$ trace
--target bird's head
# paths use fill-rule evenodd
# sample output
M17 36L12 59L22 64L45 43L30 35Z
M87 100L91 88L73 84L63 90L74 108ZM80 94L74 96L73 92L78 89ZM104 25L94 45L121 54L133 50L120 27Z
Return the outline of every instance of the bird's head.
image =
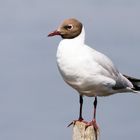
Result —
M68 19L64 20L60 26L59 25L58 29L48 34L48 37L55 36L55 35L59 35L64 39L71 39L76 37L81 33L82 29L83 26L81 22L73 18Z

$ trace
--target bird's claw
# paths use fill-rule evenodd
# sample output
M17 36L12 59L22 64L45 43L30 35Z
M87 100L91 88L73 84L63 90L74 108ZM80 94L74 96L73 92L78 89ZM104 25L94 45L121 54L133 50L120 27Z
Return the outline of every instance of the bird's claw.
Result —
M86 130L89 126L93 126L95 131L97 131L99 128L97 124L95 119L90 122L86 124L85 128Z
M93 126L95 134L95 140L98 140L98 136L99 128L96 122L96 119L93 119L92 121L86 124L85 129L86 130L89 126Z
M73 121L66 127L70 127L71 125L75 125L74 121Z
M79 122L83 122L83 123L87 124L86 120L85 122L83 118L80 118L77 120L72 121L67 127L70 127L71 125L75 125L77 121Z

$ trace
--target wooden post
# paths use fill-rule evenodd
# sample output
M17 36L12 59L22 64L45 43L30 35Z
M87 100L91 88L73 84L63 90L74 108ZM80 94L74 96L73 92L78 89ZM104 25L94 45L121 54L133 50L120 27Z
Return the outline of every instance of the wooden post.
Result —
M78 120L73 126L73 140L99 140L99 130L94 130L93 126L90 126L85 129L86 125L86 124L82 122L78 122Z

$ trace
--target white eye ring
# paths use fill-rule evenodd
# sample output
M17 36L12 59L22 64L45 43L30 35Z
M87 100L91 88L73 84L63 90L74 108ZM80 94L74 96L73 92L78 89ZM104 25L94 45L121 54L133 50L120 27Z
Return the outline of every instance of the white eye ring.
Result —
M69 30L73 29L73 25L72 24L68 24L67 26L67 30Z

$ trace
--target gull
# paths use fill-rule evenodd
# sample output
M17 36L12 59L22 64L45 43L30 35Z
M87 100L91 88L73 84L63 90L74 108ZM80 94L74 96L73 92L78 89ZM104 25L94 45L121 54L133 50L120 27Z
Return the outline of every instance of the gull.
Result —
M48 37L58 35L62 37L62 39L59 44L56 55L58 68L65 82L73 88L78 91L79 95L80 108L78 121L77 119L73 122L80 121L84 121L87 125L88 126L93 125L95 129L99 129L96 123L96 114L97 100L97 96L107 96L112 95L118 93L129 93L127 92L137 93L140 89L140 79L135 78L125 75L121 74L113 63L107 56L100 52L92 48L85 44L85 31L84 27L82 23L76 19L72 18L64 20L57 29L58 30L52 31L54 32L49 33ZM94 97L95 97L94 103L94 107L93 118L91 122L85 122L82 116L83 96Z

